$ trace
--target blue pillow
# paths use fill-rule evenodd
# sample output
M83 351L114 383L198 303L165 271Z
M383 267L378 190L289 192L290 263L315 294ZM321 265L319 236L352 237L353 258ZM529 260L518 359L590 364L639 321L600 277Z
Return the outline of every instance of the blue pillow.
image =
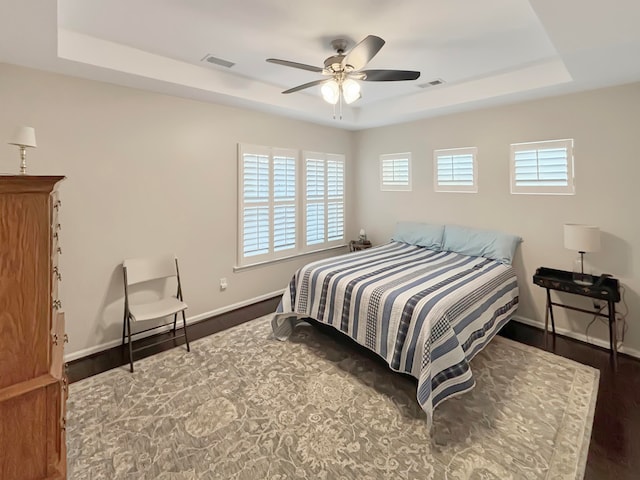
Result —
M444 229L444 225L410 222L398 222L395 231L393 235L392 240L425 247L439 252L442 248Z
M444 229L443 250L455 252L466 255L483 257L496 260L506 264L511 265L517 246L522 241L521 237L496 231L479 229L454 225L446 225Z

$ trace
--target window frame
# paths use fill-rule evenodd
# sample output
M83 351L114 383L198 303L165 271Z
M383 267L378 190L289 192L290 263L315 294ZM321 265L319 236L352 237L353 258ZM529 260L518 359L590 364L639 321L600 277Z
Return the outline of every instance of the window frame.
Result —
M332 248L337 246L346 244L346 156L342 154L325 153L306 150L302 151L301 160L300 177L304 179L301 183L301 188L300 201L301 205L300 209L302 217L301 226L300 251L304 253ZM324 192L322 200L314 199L310 203L324 205L324 241L319 243L307 244L308 225L307 210L308 195L307 186L307 160L322 160L324 163ZM342 238L333 240L328 240L328 234L329 230L328 226L329 218L328 211L331 200L337 200L341 198L343 211L342 230ZM342 164L342 195L329 196L328 167L328 161L336 161Z
M305 151L298 149L275 147L238 143L237 156L237 190L236 262L235 271L319 251L346 246L346 213L347 209L346 155ZM245 231L244 212L247 205L244 188L245 172L245 154L269 156L268 200L255 202L268 207L268 252L245 256L244 251L244 239ZM306 241L307 232L306 167L307 153L323 159L324 192L321 199L317 199L314 203L321 203L324 207L324 241L307 246ZM293 248L288 248L277 251L275 249L274 227L275 207L279 204L295 204L295 244ZM275 196L274 173L274 158L280 156L295 158L295 197L292 202L288 201L278 202ZM342 238L328 240L328 211L331 200L342 202ZM329 161L337 161L341 164L342 182L341 195L328 196L329 186L327 180L329 173L327 166Z
M510 156L509 160L510 174L510 194L517 194L548 195L575 195L575 187L574 142L574 138L568 138L564 139L515 143L510 145ZM516 174L515 170L516 166L515 156L517 151L533 150L537 151L559 147L566 148L567 152L567 186L540 185L524 186L516 184Z
M400 153L381 154L379 157L379 175L380 191L412 191L412 152L402 152ZM398 185L388 184L384 182L384 170L386 161L396 161L399 160L406 160L408 173L407 176L407 185Z
M263 262L287 257L296 252L299 244L298 228L296 228L296 240L294 247L276 251L274 244L274 224L275 208L279 202L275 199L274 176L274 157L294 157L296 168L295 181L296 195L293 203L296 209L296 227L298 226L299 207L297 196L297 190L299 182L299 152L293 149L244 144L238 144L238 158L237 163L238 167L237 226L237 265L243 267ZM256 202L268 208L268 252L249 256L244 256L244 210L247 204L244 197L244 154L251 154L269 157L268 190L268 196L267 200Z
M434 191L440 193L477 193L479 189L478 182L478 174L477 157L478 147L457 147L459 148L435 149L433 152L433 179ZM438 180L438 157L443 155L438 155L446 152L451 156L472 154L472 185L441 185Z

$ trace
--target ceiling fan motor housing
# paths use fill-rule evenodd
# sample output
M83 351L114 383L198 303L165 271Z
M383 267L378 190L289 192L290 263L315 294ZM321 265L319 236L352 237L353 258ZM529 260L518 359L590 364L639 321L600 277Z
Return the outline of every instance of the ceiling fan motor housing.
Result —
M331 73L339 73L343 71L342 62L345 56L344 54L339 54L327 58L324 62L324 66L326 70L327 70Z

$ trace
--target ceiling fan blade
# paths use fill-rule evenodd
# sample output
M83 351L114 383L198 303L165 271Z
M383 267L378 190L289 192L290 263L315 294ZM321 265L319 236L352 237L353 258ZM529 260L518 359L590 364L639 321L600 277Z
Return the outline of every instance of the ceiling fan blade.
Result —
M357 73L367 75L361 80L370 81L397 81L414 80L420 77L420 72L416 71L396 70L364 70Z
M330 80L328 79L321 79L315 81L300 85L289 89L282 92L284 94L294 93L295 92L324 83Z
M342 67L349 65L353 67L353 70L360 70L376 55L385 43L385 41L381 38L373 35L369 35L346 54L342 62Z
M301 69L318 73L322 73L323 69L322 68L300 63L284 60L272 58L269 58L265 61L272 63L290 67Z

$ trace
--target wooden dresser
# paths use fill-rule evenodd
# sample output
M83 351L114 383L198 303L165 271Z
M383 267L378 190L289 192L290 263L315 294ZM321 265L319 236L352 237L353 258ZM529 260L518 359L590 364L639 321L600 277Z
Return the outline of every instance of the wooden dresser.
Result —
M0 480L55 479L66 478L65 411L68 384L63 367L63 351L66 338L57 285L60 278L58 266L59 247L58 238L60 226L57 214L60 206L55 185L65 177L58 176L0 176Z

